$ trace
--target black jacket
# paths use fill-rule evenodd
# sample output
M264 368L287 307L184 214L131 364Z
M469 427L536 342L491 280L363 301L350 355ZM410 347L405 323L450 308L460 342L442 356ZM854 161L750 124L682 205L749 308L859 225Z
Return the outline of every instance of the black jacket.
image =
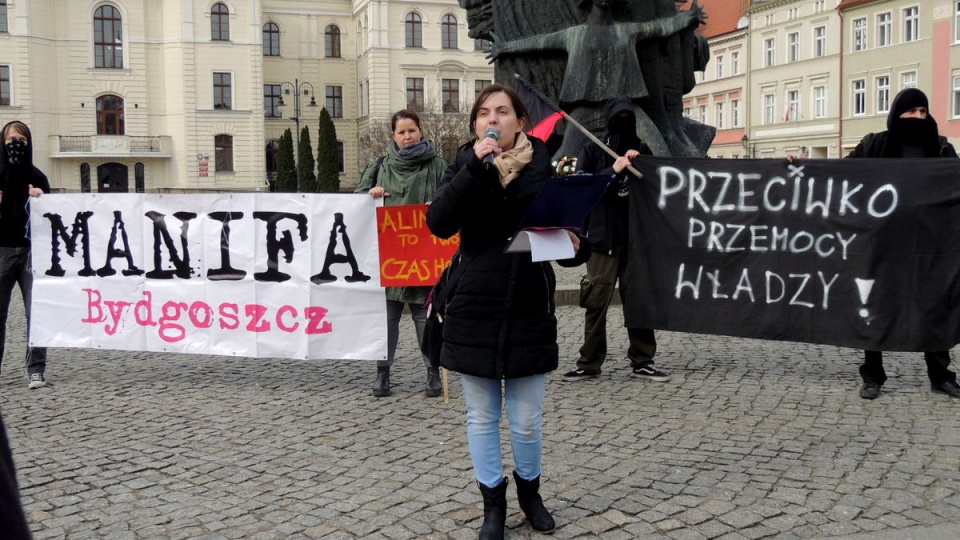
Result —
M505 254L504 250L524 214L544 181L553 172L547 148L541 141L531 138L534 149L533 161L505 188L501 186L496 169L488 171L474 154L472 142L459 147L455 160L443 175L433 202L428 208L427 224L434 235L446 239L460 231L462 264L468 264L448 299L443 328L443 346L439 362L446 368L460 373L487 378L517 378L546 373L558 367L557 323L554 313L555 275L549 262L532 262L529 253ZM566 265L578 264L590 251L581 249L577 260L565 261Z
M890 106L886 123L888 130L881 132L867 134L847 157L852 158L896 158L903 157L904 147L910 145L919 145L924 157L958 157L956 150L944 136L932 137L936 132L936 122L930 115L925 119L931 135L929 143L923 143L910 139L910 135L897 131L897 124L899 116L914 107L920 106L928 108L929 104L926 95L920 90L913 88L903 90L896 95Z
M875 133L870 133L864 136L860 143L857 146L847 157L852 158L866 158L899 157L899 150L891 148L890 133L887 131ZM940 136L939 141L939 152L937 157L951 157L956 158L958 155L955 149L946 137Z
M601 200L588 216L583 227L584 234L594 251L608 253L627 245L629 221L628 190L633 175L625 170L617 175ZM613 166L615 159L595 144L587 144L581 151L577 161L577 169L588 173L609 175L614 174ZM605 116L608 126L615 115L623 111L628 111L633 115L633 103L626 97L611 99L606 106ZM652 155L651 148L638 140L637 151L645 155ZM604 142L608 145L612 142L608 133Z
M47 177L33 165L33 154L32 135L28 139L25 162L15 165L9 164L5 145L0 140L0 201L0 247L30 247L28 227L29 213L29 185L42 189L46 194L51 190Z

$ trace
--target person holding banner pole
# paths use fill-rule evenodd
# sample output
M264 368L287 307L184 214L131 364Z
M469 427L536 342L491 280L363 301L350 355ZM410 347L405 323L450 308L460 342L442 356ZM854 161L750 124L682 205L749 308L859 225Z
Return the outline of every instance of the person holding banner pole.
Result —
M957 152L944 136L940 136L936 122L929 113L928 98L920 89L908 88L897 94L892 103L887 121L887 131L867 134L847 158L958 158ZM956 398L960 398L960 388L956 381L956 374L948 369L951 360L949 350L924 352L928 375L932 390ZM863 384L860 390L860 396L865 399L876 399L887 377L883 368L881 351L865 350L864 362L859 369Z
M387 146L387 156L376 158L366 167L356 188L355 193L367 193L375 199L383 199L385 207L429 203L433 198L439 181L447 165L437 154L433 143L428 139L423 138L419 116L413 110L401 110L392 115L391 130L392 143ZM422 345L426 313L425 302L431 287L386 287L388 342L387 360L378 361L376 378L372 387L373 396L382 397L391 395L390 370L394 362L399 338L399 324L405 304L410 311L418 341ZM431 366L429 360L423 355L427 375L424 393L428 397L439 397L442 392L439 369Z
M27 324L26 368L29 389L46 387L45 371L47 354L46 348L29 346L29 329L31 318L32 283L31 248L29 224L29 197L38 197L50 190L48 179L33 163L32 135L24 122L14 121L5 125L2 130L2 146L0 150L0 362L3 358L8 310L14 286L19 286L23 300Z
M631 160L643 155L651 155L651 150L636 134L636 120L632 102L626 95L608 99L605 108L607 131L604 143L620 157L613 158L595 145L585 147L578 158L578 168L593 174L615 174L615 179L601 201L588 217L583 229L593 251L586 265L587 274L581 281L580 305L585 309L584 340L576 368L563 374L567 380L581 380L599 375L607 354L606 317L618 280L621 301L626 303L630 284L626 274L629 231L628 198L630 177L626 170ZM628 357L634 374L642 378L660 382L669 380L669 375L655 367L656 340L653 329L628 328L629 347Z
M540 495L543 447L543 415L546 374L558 367L559 354L554 298L556 279L549 261L534 262L529 252L507 253L503 252L544 181L554 173L545 143L522 132L529 122L526 109L516 91L495 83L481 91L470 113L470 128L475 138L459 148L454 162L446 171L427 214L427 224L434 235L446 239L460 232L463 267L446 298L439 365L461 374L466 413L467 438L477 483L483 499L484 513L480 539L503 539L506 516L508 479L504 476L500 436L500 420L505 407L510 431L518 504L535 531L551 532L556 526ZM580 264L590 252L580 248L580 238L570 233L576 257L558 263L565 266Z

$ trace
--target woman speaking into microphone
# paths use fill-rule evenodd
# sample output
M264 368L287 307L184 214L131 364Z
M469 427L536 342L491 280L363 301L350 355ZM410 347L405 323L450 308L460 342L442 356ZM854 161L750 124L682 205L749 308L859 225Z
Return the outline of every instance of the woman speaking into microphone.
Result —
M558 367L557 322L554 312L555 275L549 262L533 262L529 253L503 253L506 246L545 179L554 173L545 143L522 133L528 122L527 110L514 90L495 84L481 91L470 113L470 130L476 138L460 147L454 162L445 172L427 214L428 226L436 237L447 238L459 232L462 246L453 263L465 266L447 299L439 364L460 374L467 411L467 436L476 479L484 501L484 517L480 538L503 538L506 513L506 487L500 442L500 421L504 402L509 423L519 506L534 529L545 533L556 527L539 494L543 433L543 408L546 374ZM580 264L580 255L589 256L590 249L579 249L577 258L560 262L566 266ZM580 239L571 234L576 249Z

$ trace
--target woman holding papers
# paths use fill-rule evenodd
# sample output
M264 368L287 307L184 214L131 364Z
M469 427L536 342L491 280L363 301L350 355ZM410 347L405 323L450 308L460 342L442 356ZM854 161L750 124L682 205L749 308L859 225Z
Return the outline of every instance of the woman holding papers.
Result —
M375 158L365 169L355 191L359 193L367 193L375 199L383 198L385 206L424 204L431 201L437 188L438 182L446 166L446 162L436 154L433 143L422 135L419 116L412 110L401 110L394 114L391 120L391 134L393 142L388 145L386 156ZM393 364L399 337L399 325L404 306L409 306L419 344L422 340L426 311L423 307L431 287L386 287L388 334L388 355L386 360L378 361L376 378L372 388L374 397L382 397L391 395L390 369ZM423 357L428 374L424 393L428 397L439 397L442 391L438 368L431 367L428 359Z
M526 137L522 130L528 125L526 109L515 91L496 84L482 90L470 114L470 129L476 138L460 147L454 163L446 170L426 218L432 233L444 239L460 232L461 248L453 264L466 265L447 300L443 328L443 346L439 364L460 373L467 410L467 435L477 483L484 499L484 519L479 538L503 538L505 520L507 479L503 473L499 426L504 401L510 428L519 506L535 530L546 532L556 527L539 494L542 452L542 420L546 373L558 367L557 323L554 313L555 277L549 262L533 262L529 253L503 253L512 235L545 179L553 173L547 148L540 140ZM583 262L576 258L562 262L571 265ZM571 234L576 251L580 240ZM578 254L589 256L589 250L579 249Z

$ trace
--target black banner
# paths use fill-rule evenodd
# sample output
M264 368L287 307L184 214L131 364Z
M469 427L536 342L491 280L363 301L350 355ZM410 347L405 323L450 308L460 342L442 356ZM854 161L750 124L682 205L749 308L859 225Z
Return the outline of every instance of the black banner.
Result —
M634 163L646 178L632 182L630 192L630 259L626 275L631 285L625 315L628 326L775 340L795 341L891 351L946 350L960 342L960 159L869 159L785 161L642 158Z

